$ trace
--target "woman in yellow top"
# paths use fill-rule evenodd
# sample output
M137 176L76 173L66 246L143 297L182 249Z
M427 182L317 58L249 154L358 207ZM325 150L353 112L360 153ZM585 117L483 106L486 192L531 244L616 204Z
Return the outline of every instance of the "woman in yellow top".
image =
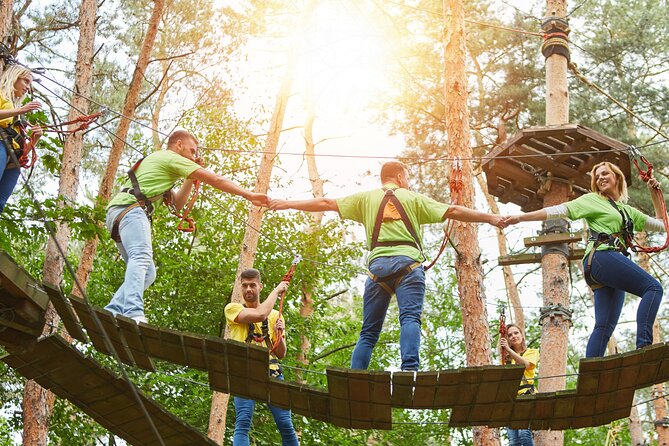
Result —
M500 357L502 357L502 352L506 352L507 362L514 364L524 365L525 369L523 377L518 391L518 395L533 394L536 369L539 359L539 349L527 348L526 343L525 336L517 325L508 323L506 333L506 338L501 337L499 344ZM516 429L506 428L507 434L509 441L509 446L534 446L532 437L532 433L530 429Z
M21 106L21 102L29 90L32 80L32 75L29 69L19 65L9 65L0 78L0 126L3 131L0 140L1 147L0 152L0 213L4 208L6 203L14 189L18 179L20 166L13 163L8 150L13 150L18 160L21 155L25 144L36 144L42 134L42 129L38 126L32 128L32 134L29 141L24 140L22 132L16 129L19 116L27 112L41 109L41 103L33 101ZM13 147L6 147L10 141Z

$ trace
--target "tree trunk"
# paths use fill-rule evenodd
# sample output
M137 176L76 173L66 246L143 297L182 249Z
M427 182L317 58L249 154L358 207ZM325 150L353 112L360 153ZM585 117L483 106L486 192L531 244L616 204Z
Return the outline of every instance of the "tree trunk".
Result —
M11 28L11 26L13 15L13 8L14 0L0 0L0 42L5 43ZM4 67L4 62L0 62L3 65L0 65L0 72Z
M74 94L68 120L72 120L81 115L88 113L89 103L86 98L90 96L92 84L93 58L96 23L97 5L96 0L82 0L79 18L79 36L74 88L79 94ZM50 391L42 388L30 379L24 387L23 404L23 445L46 445L49 423L55 397ZM63 153L59 184L59 196L70 202L76 201L83 144L83 132L66 137ZM55 240L50 238L47 246L43 270L43 281L58 286L63 278L64 259L57 248L56 243L67 253L70 237L70 230L67 223L59 223L56 230ZM58 321L58 315L50 303L46 313L46 322L43 334L47 334ZM66 206L66 202L59 202L60 207Z
M557 376L553 378L540 380L539 387L540 392L551 392L565 389L566 382L565 376L568 340L568 331L572 322L560 313L542 320L541 352L540 357L542 376ZM546 60L546 125L561 125L569 122L569 101L567 75L567 58L559 54L552 54ZM552 251L542 256L543 302L546 308L560 305L569 309L568 271L569 260L563 253ZM543 207L560 204L569 200L570 190L566 184L559 182L552 182L543 201ZM564 435L562 431L538 431L536 434L537 446L561 446L564 442ZM566 0L546 0L546 15L562 18L566 16ZM564 220L544 221L543 230L566 232L567 226ZM561 246L566 249L566 243Z
M462 312L467 362L468 366L491 364L491 341L487 319L487 313L483 288L483 272L480 258L481 254L475 225L456 222L453 232L458 252L455 265ZM464 6L462 0L446 0L443 5L444 9L444 27L445 111L446 127L451 156L469 160L472 155L469 139L470 135L467 84L465 69L465 54ZM474 208L474 193L471 163L465 162L461 164L463 187L461 205ZM499 430L485 427L473 427L474 445L499 445ZM452 167L451 175L455 174Z
M105 202L110 199L116 174L125 145L125 141L128 135L131 122L130 118L134 115L146 69L151 55L161 17L165 4L165 0L154 0L154 6L141 47L131 83L126 96L121 118L113 139L107 166L98 191L98 200ZM77 272L77 279L85 290L92 267L98 243L97 237L88 241L85 245Z
M290 51L270 123L270 127L265 144L254 190L258 193L264 193L268 191L272 170L282 126L292 84L293 76L297 58L297 42L293 42ZM235 278L239 277L242 271L253 266L259 238L259 234L256 229L261 227L264 209L252 206L249 213L242 243L239 263ZM213 392L209 421L208 436L214 441L222 445L224 440L229 394ZM304 26L310 18L316 4L316 0L311 0L305 7L300 20L300 27ZM232 302L242 302L240 284L239 280L235 280L232 295ZM229 335L226 324L225 339Z

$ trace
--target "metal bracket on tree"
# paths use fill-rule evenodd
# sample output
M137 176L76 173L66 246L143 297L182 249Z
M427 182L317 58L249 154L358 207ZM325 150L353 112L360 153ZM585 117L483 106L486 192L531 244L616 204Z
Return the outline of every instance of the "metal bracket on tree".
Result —
M543 325L544 318L550 318L557 325L555 318L560 317L560 318L569 322L570 326L573 326L572 320L573 310L565 307L561 303L555 304L552 303L546 306L540 308L539 325Z

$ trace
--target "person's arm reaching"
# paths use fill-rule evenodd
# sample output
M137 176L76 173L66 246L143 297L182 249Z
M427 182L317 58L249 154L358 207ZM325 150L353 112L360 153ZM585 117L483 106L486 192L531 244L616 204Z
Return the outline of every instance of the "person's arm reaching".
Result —
M334 211L338 212L339 210L336 200L322 197L324 198L318 198L302 200L288 200L270 199L269 208L273 210L282 210L291 209L311 212Z
M450 205L444 215L444 219L450 219L465 222L487 223L500 228L507 227L502 216L487 213L471 209L467 207L456 205Z
M204 168L200 168L189 175L188 180L199 180L216 188L224 192L240 196L248 200L256 206L269 206L269 199L266 194L257 193L244 189L232 181L227 179Z
M20 107L8 110L4 109L0 109L0 120L17 116L28 112L37 110L41 109L41 103L34 101L26 104Z
M245 308L239 313L235 319L235 322L242 324L249 323L261 322L267 318L271 312L275 304L277 298L287 290L288 286L288 282L282 281L270 294L264 301L254 308Z

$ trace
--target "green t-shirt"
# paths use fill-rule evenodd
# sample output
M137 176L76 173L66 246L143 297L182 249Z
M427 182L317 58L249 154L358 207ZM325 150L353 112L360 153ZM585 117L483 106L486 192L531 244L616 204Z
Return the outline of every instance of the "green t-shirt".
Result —
M149 198L160 195L170 189L176 181L182 178L186 178L202 166L189 159L182 156L171 150L162 150L151 154L143 159L135 173L142 193ZM108 204L107 209L113 206L123 206L132 204L137 201L133 195L125 192L118 192ZM132 189L132 185L129 178L126 174L124 179L121 184L121 189L129 188ZM153 204L160 204L162 198L157 201Z
M422 243L422 236L421 225L442 222L449 205L438 202L421 194L401 188L391 182L383 186L393 189L396 196L404 208ZM363 224L365 228L368 250L371 245L371 237L379 208L385 192L382 188L350 195L336 200L341 218L356 221ZM391 220L385 220L381 225L378 241L415 241L398 215ZM395 246L378 246L369 254L368 263L376 257L405 255L421 262L426 260L419 250L413 246L403 245Z
M565 203L571 220L582 219L586 220L591 230L596 232L609 234L622 232L622 217L619 211L613 207L607 198L595 193L588 193L574 200ZM615 202L620 209L625 211L633 223L634 231L642 231L648 217L637 209L624 203ZM597 250L609 250L614 248L607 244L602 244L598 246ZM586 248L586 256L592 248L594 242L589 242Z

